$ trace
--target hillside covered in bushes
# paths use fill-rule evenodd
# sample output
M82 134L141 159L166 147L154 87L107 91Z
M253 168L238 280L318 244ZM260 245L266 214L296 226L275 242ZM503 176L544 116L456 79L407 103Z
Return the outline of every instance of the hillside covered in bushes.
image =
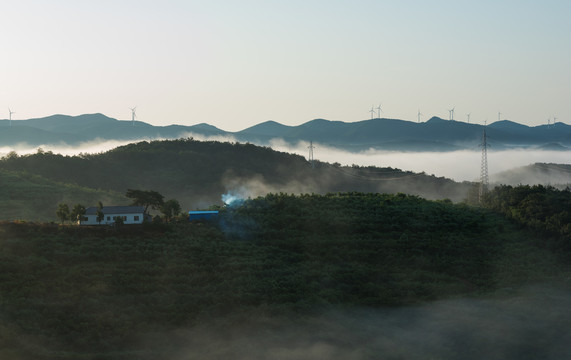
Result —
M83 154L76 156L66 156L40 150L35 154L23 155L11 153L0 160L0 180L6 187L0 195L0 201L7 203L1 219L14 219L56 221L55 213L59 202L66 202L70 194L69 186L80 187L88 192L74 193L78 198L71 203L82 203L86 206L94 206L100 200L106 205L126 205L129 201L121 196L129 189L154 190L169 198L176 198L185 210L190 210L223 204L221 198L222 194L233 193L245 198L280 192L301 194L355 191L366 192L395 193L401 192L420 196L430 199L450 199L460 202L467 197L472 184L455 182L449 179L409 172L391 168L347 166L317 162L313 168L303 157L249 144L196 141L192 139L132 143L100 154ZM15 177L26 179L34 177L36 183L52 184L58 188L48 192L36 191L31 199L25 189L19 186ZM87 193L98 193L99 199L93 197Z
M0 224L0 359L179 359L183 347L187 358L205 358L219 354L234 332L273 334L284 322L305 332L306 325L324 331L334 325L328 317L330 312L396 308L461 297L479 298L511 295L527 283L564 283L569 274L568 265L542 244L534 234L490 210L444 201L431 201L403 194L390 195L355 193L298 196L282 194L271 194L222 209L218 223L192 223L154 224L114 229L11 222ZM206 327L211 335L206 342L222 344L222 348L205 346L197 332ZM226 348L225 356L236 356L236 352L248 353L247 349ZM190 340L201 350L185 348Z

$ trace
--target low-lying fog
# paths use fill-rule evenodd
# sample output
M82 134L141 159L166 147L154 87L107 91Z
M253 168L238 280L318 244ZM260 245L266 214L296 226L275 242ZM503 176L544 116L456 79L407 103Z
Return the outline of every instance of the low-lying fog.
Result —
M402 152L371 150L354 153L314 143L314 158L319 161L344 165L350 165L388 167L417 172L424 172L431 175L450 178L457 181L477 181L480 175L481 159L481 151L477 149L472 151L436 152ZM546 163L568 164L571 157L571 151L512 150L496 151L488 150L488 166L491 182L494 182L494 174L515 168L532 164L537 162ZM97 153L106 151L134 141L93 141L74 147L63 145L49 145L41 146L42 150L67 155L76 155L80 153ZM280 139L275 139L268 145L274 149L280 151L301 155L307 158L309 143L303 142L292 145ZM4 156L11 151L15 151L20 155L38 152L38 147L21 146L14 148L0 147L0 156ZM195 134L186 135L198 140L207 140L235 142L235 139L226 137L207 137Z
M464 359L468 360L485 359L509 360L540 359L568 359L571 355L571 333L568 329L571 313L568 304L571 295L568 290L556 289L546 286L536 286L525 290L518 294L498 299L455 299L416 306L389 309L333 310L320 317L294 320L251 316L248 320L229 327L210 324L187 330L166 334L164 341L153 337L143 341L147 346L154 347L163 342L174 342L172 360L207 359L267 359L290 360L305 359L320 360L419 359Z
M482 151L427 152L398 152L371 150L359 153L353 153L316 144L314 151L314 159L331 163L337 162L343 165L351 165L388 167L417 172L424 172L430 175L442 176L458 181L478 181L480 176ZM494 183L493 174L498 173L518 167L525 166L539 162L548 163L567 164L571 158L571 152L559 151L522 150L494 151L488 150L488 169L490 176L490 181ZM299 154L308 157L308 144L301 144L297 146L291 146L281 141L274 141L271 147L276 150Z

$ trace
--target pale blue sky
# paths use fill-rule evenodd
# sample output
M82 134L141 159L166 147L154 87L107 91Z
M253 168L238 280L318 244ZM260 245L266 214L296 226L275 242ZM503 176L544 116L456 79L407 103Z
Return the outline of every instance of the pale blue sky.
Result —
M310 0L300 1L220 0L198 1L20 0L1 3L0 118L7 118L9 106L18 120L60 113L72 115L99 112L120 119L130 119L130 107L137 106L138 119L156 125L209 123L226 130L239 130L270 119L289 125L297 125L315 118L348 121L369 119L369 109L382 103L385 117L416 121L418 108L424 115L423 122L431 116L449 117L447 110L455 106L455 119L466 121L466 114L471 112L471 123L496 122L500 110L507 119L530 125L539 125L554 117L571 125L570 97L571 93L571 1L434 1Z

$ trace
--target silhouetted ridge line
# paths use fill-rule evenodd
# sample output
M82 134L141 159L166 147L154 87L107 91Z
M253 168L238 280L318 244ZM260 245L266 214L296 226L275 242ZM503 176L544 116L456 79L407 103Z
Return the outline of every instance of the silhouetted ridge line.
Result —
M425 122L419 122L396 119L378 118L354 122L332 121L324 119L315 119L296 126L284 125L272 120L267 121L236 132L229 132L205 123L189 126L181 125L155 126L141 121L117 120L98 113L72 116L58 114L43 118L24 120L13 120L10 127L7 120L0 120L0 126L5 125L0 135L0 146L14 146L20 144L39 146L54 144L78 145L88 141L133 141L143 139L172 139L189 137L206 138L213 136L226 137L231 141L247 142L265 146L271 145L273 139L280 139L294 146L302 142L320 144L355 152L369 150L408 151L435 151L476 150L480 140L483 125L433 117ZM571 126L559 122L551 126L543 125L531 127L508 120L503 120L488 125L487 131L493 150L520 148L544 149L565 151L571 148ZM41 135L38 130L45 131Z

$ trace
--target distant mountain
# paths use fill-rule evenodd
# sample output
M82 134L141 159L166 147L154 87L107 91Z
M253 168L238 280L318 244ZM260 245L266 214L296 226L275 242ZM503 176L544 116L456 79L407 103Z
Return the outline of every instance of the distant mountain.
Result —
M44 118L13 121L11 128L7 120L0 121L0 146L13 146L17 144L27 144L33 146L56 144L64 144L77 145L87 141L108 140L172 139L193 136L227 136L242 142L248 142L261 145L268 145L272 139L280 138L292 144L310 141L351 151L360 151L371 149L398 151L450 151L462 149L477 150L480 143L484 127L480 125L446 120L436 117L422 123L393 119L375 119L353 122L331 121L323 119L316 119L297 126L288 126L272 121L267 121L237 132L228 132L204 123L191 126L176 125L164 126L154 126L143 122L120 121L101 114L86 114L78 116L55 115ZM506 120L502 120L489 125L486 129L489 142L494 150L513 148L533 148L555 150L568 150L571 146L571 126L561 123L550 126L541 126L531 127Z
M58 114L43 118L13 121L13 126L21 126L35 128L58 133L84 133L91 130L106 126L114 126L119 122L102 114L86 114L73 117L74 116L62 115Z
M320 119L313 120L298 126L285 126L275 122L266 122L233 134L239 138L259 143L275 138L281 138L289 142L304 141L312 141L349 150L365 150L370 148L387 150L410 151L450 151L462 149L478 149L481 140L484 127L480 125L442 119L434 116L426 122L418 123L395 119L373 119L350 123ZM550 128L546 126L530 127L505 120L487 126L487 135L489 143L497 150L516 147L540 147L545 146L550 149L566 150L571 144L571 126L559 122Z
M12 146L22 144L34 146L57 144L77 145L87 141L100 140L130 140L176 138L183 137L190 133L195 133L207 136L220 135L226 135L226 132L208 124L200 124L192 126L171 125L167 126L155 126L139 121L123 121L110 118L102 114L87 114L78 116L56 115L43 118L12 121L12 127L7 120L0 121L0 146Z
M528 129L529 129L529 127L509 120L503 120L492 123L488 126L491 128L502 129L510 131L524 131Z
M267 121L262 123L261 123L243 130L238 133L242 133L252 135L275 137L276 134L281 134L286 133L294 127L283 125L274 121Z

